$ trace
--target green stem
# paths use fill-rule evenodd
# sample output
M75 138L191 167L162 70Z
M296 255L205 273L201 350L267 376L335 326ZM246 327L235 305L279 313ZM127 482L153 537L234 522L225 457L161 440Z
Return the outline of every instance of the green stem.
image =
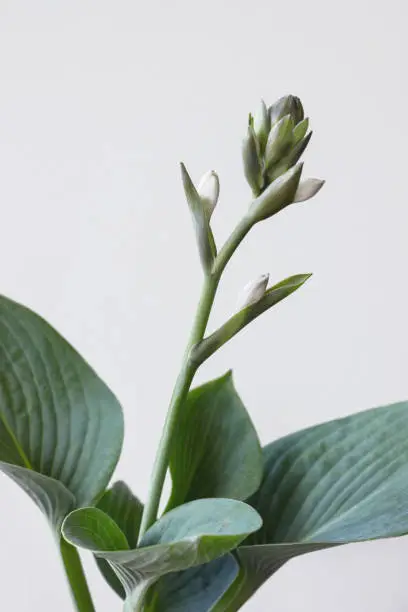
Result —
M221 276L229 260L239 244L251 228L251 220L245 216L225 244L216 258L211 273L206 276L192 329L182 363L181 369L176 382L170 403L155 461L147 503L144 508L139 534L139 544L142 537L149 527L156 521L164 482L168 467L173 434L184 402L189 390L195 374L199 366L190 358L193 347L202 340L204 336L216 293Z
M60 551L66 575L71 591L72 597L78 612L95 612L95 608L92 599L79 555L77 549L67 542L61 536L60 543Z
M190 353L193 346L202 339L205 331L213 302L217 285L216 281L210 275L205 280L195 319L185 353L180 372L177 379L172 396L158 449L154 466L148 499L144 509L139 534L139 542L144 533L156 520L160 502L162 490L168 466L172 436L178 419L179 413L194 377L197 367L190 359Z
M227 264L237 248L253 226L253 221L249 216L245 216L236 227L224 245L216 258L213 268L213 273L215 277L220 278Z

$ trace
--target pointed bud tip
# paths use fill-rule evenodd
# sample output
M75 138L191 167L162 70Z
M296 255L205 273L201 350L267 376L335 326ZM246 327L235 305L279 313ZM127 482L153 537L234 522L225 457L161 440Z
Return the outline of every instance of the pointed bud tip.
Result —
M268 109L266 104L263 98L261 98L259 104L259 108L258 112L265 113L267 113Z
M184 162L180 162L180 169L181 177L184 187L191 180L189 174L185 165Z
M179 162L181 174L183 182L188 178L190 178L186 167L184 163L185 162Z
M216 178L216 180L218 180L218 176L216 172L213 170L209 170L203 174L200 180L198 185L198 189L204 185L206 184L206 182L212 179L212 177Z
M265 273L265 274L260 275L258 279L257 278L258 282L269 282L269 273Z

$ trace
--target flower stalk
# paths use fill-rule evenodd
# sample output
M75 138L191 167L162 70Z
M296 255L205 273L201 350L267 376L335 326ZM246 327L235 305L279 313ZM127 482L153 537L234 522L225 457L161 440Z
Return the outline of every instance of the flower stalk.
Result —
M139 541L150 526L156 521L163 487L168 467L173 433L185 400L196 372L200 364L193 358L195 347L203 340L221 276L229 260L239 245L251 228L251 221L245 217L245 221L239 224L216 258L211 272L205 276L201 295L190 335L184 355L181 367L173 392L157 453L151 481L150 490L143 514L139 534Z
M312 197L324 183L313 179L300 184L303 164L298 162L309 141L311 133L307 134L309 122L305 119L302 104L296 96L285 96L269 108L262 102L255 119L250 115L242 150L245 177L251 187L254 198L247 212L218 253L210 224L211 215L219 199L219 177L213 170L205 174L196 188L184 165L181 166L184 191L193 219L199 252L204 272L204 282L193 325L173 392L157 453L153 470L149 494L143 513L138 542L157 519L163 487L169 464L173 435L188 393L197 370L203 362L252 320L301 286L310 275L299 275L289 278L266 291L268 277L263 278L252 291L251 297L244 303L242 309L211 335L204 337L222 273L239 245L254 225L272 216L292 203Z

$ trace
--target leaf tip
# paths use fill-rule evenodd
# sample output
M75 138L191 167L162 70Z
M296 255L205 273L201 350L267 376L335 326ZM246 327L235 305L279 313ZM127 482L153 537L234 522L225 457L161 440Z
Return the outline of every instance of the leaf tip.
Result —
M232 383L233 379L233 371L234 370L230 369L221 377L221 380L225 380L226 382L231 381Z

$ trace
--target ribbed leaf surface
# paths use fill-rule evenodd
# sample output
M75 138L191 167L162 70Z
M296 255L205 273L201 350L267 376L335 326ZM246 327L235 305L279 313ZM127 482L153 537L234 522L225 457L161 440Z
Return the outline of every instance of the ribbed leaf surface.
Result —
M250 501L263 518L263 528L252 535L238 551L241 564L240 586L232 600L228 593L215 610L219 612L238 610L263 582L289 559L305 553L346 543L405 535L408 531L408 404L404 402L374 409L301 431L272 443L264 449L265 464L263 481L259 490Z
M121 409L115 397L79 354L43 319L28 309L4 297L0 297L0 469L9 474L28 492L31 486L37 491L30 496L40 501L39 488L43 487L41 507L54 522L62 520L67 500L73 498L76 507L91 503L106 486L119 457L123 436L123 418ZM27 471L12 470L11 465L22 467ZM61 504L61 494L66 499Z

